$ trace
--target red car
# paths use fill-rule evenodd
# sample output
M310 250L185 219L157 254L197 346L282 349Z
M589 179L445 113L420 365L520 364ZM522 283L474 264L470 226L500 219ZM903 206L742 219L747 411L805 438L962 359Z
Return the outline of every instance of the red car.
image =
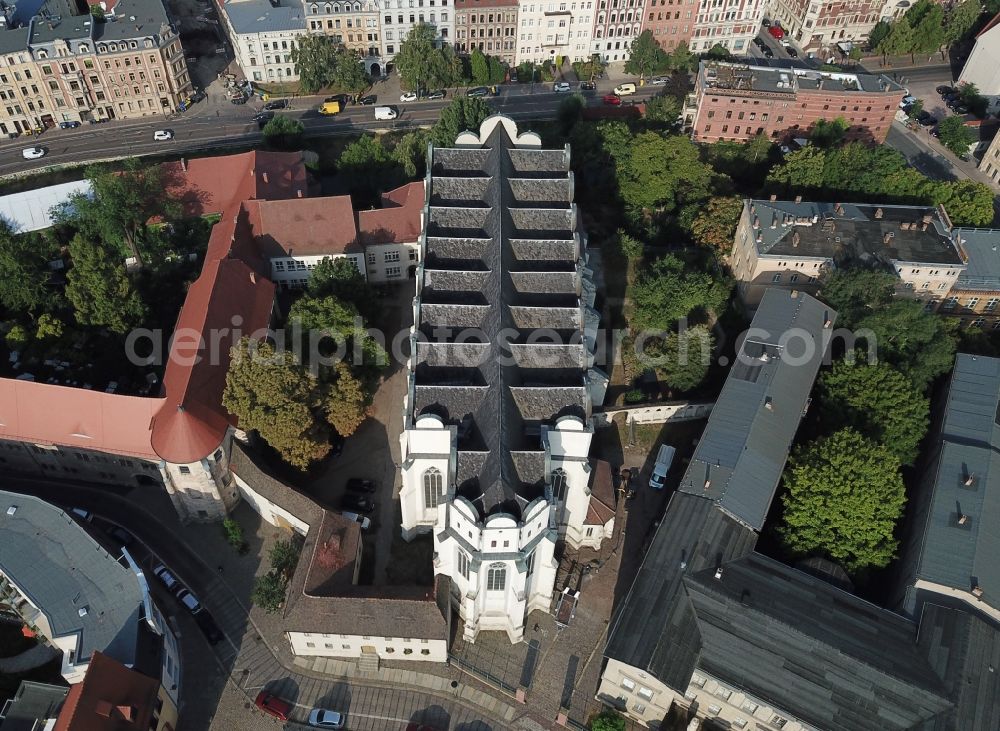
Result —
M291 704L275 695L266 691L260 691L255 700L255 704L261 711L282 721L287 721L292 709Z
M619 106L622 102L621 97L616 94L608 94L603 97L603 104L608 105Z
M768 27L768 31L775 39L780 40L784 37L785 33L782 27L776 23Z

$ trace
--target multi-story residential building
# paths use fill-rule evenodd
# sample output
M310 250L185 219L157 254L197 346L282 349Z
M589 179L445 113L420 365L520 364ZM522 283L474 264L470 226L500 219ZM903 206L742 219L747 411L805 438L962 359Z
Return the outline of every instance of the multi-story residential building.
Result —
M0 729L15 731L21 731L39 729L49 729L54 725L68 693L68 687L23 680L12 698L8 699L0 709Z
M839 0L835 2L820 2L816 0L771 0L768 11L770 19L779 21L785 30L803 49L816 50L827 48L839 42L855 41L860 42L865 40L873 27L882 17L886 0Z
M648 0L641 27L642 31L649 30L659 45L667 51L673 51L681 43L691 44L699 14L699 0Z
M1000 244L1000 229L975 229L957 228L955 232L956 242L966 259L966 264L940 305L939 312L958 317L962 326L994 330L1000 329L1000 254L997 249Z
M598 0L592 32L592 53L598 55L606 62L625 60L629 58L632 42L640 33L642 22L644 0Z
M292 82L298 80L298 73L292 60L292 51L300 37L308 33L303 0L232 0L225 2L218 0L219 14L233 47L236 58L246 77L258 82Z
M573 61L582 61L590 59L593 25L597 6L602 0L521 0L519 14L520 27L516 60L519 64L526 61L541 63L547 60L555 62L557 57L563 57Z
M0 133L21 132L62 122L141 117L171 113L193 89L179 38L160 0L121 0L108 6L105 22L98 22L66 0L49 0L40 6L0 5L4 21L0 26Z
M1000 135L996 135L990 143L987 149L984 153L979 164L979 170L989 177L991 184L995 187L1000 186Z
M995 113L1000 105L1000 12L976 35L974 48L966 60L958 79L958 84L974 84L978 90L989 102L988 110Z
M488 55L496 56L511 66L515 64L516 59L518 32L518 0L455 0L455 49L461 53L469 53L475 48Z
M106 552L66 512L35 497L0 491L0 530L5 538L0 543L0 596L43 641L62 653L61 674L70 684L79 684L100 661L121 663L140 671L151 688L153 701L159 697L163 717L176 720L181 674L177 639L149 594L148 585L140 570L123 549L122 564Z
M868 204L803 202L799 201L747 200L740 218L728 263L738 284L738 295L748 308L755 308L769 287L782 287L814 293L820 288L819 276L832 269L856 265L870 267L878 265L898 278L897 294L922 300L928 309L947 308L947 296L966 269L968 257L943 208Z
M562 535L571 546L586 542L601 544L610 516L591 506L613 504L609 473L588 457L594 430L591 416L594 403L602 404L608 378L593 366L593 350L599 316L593 307L596 292L575 204L568 149L544 150L536 133L519 134L513 120L493 115L475 132L461 133L453 147L431 150L427 213L417 291L401 449L401 511L404 538L429 531L435 540L435 573L448 578L452 602L464 624L463 637L472 642L482 630L505 630L513 643L521 640L528 612L549 609L555 581L554 545ZM540 327L559 336L559 343L533 344L533 335Z
M823 72L800 68L783 69L731 63L703 62L700 66L693 95L689 96L685 119L696 141L746 140L759 133L774 139L806 136L816 121L842 118L848 123L847 138L884 142L905 89L887 76L836 72Z
M436 40L438 44L454 42L455 14L453 4L450 0L382 0L382 56L387 62L391 61L405 39L414 26L424 24L431 26L436 31Z
M379 21L380 11L378 0L318 0L305 3L307 27L310 33L321 33L333 37L346 48L357 51L360 56L370 59L377 59L381 49Z
M697 20L689 44L691 50L698 52L706 52L716 45L720 45L738 55L746 53L761 27L761 21L766 13L767 5L766 0L730 0L725 3L721 0L706 0L697 7ZM674 8L675 17L679 11L684 17L674 20L686 20L687 8Z

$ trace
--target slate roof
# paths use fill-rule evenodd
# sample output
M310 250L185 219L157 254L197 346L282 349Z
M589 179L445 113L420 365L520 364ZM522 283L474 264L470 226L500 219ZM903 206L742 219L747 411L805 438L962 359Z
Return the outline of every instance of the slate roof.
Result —
M44 726L45 721L56 718L69 690L67 687L58 686L32 681L21 681L10 706L6 708L6 712L0 727L3 731L36 731Z
M761 530L818 370L827 348L823 335L831 331L837 313L813 297L788 290L769 288L765 293L739 355L730 372L678 490L712 499L725 511L755 530ZM810 339L811 357L805 358L806 338ZM788 333L799 333L788 338L785 348L781 343Z
M1000 609L1000 533L995 529L1000 522L1000 397L1000 359L958 353L951 380L940 438L941 442L936 474L916 572L916 578L966 591L978 586L983 589L983 601ZM968 516L964 524L959 523L959 515Z
M88 662L96 650L124 663L135 662L142 605L142 596L134 574L115 560L62 510L30 496L0 490L0 569L47 617L54 634L59 637L77 636L76 663ZM7 511L16 505L13 516Z
M234 0L221 5L236 33L247 34L264 33L278 31L300 31L304 33L306 28L304 8L301 0L281 0L276 7L267 0Z
M759 238L755 245L759 254L774 257L810 257L829 258L839 265L848 262L893 266L894 261L960 267L963 261L953 242L950 223L938 208L922 206L880 205L872 204L751 200L750 205L753 231Z
M513 454L541 453L540 428L568 413L587 420L592 409L586 384L586 350L581 338L571 341L582 329L585 312L579 293L583 287L585 252L572 195L573 183L567 151L515 145L508 133L510 121L496 116L484 124L483 147L439 148L433 150L416 325L424 341L414 348L408 421L425 412L437 413L446 423L458 425L458 462L467 451L477 454L478 471L457 481L458 492L472 501L484 516L499 508L515 515L541 490L544 469L515 464ZM542 328L564 345L530 344L527 339ZM454 348L455 338L482 344L477 348ZM502 333L514 333L509 348Z
M111 41L147 37L158 37L170 31L170 21L163 0L117 0L113 7L114 13L103 23L94 24L94 38L98 41Z
M1000 291L1000 229L962 229L954 229L960 238L962 248L968 257L967 266L960 274L955 286L956 289L977 289L991 291Z
M951 706L942 681L915 645L917 626L901 616L875 606L817 579L757 553L725 564L720 579L713 568L689 574L683 580L695 614L700 641L698 668L815 727L830 731L905 731L948 711Z

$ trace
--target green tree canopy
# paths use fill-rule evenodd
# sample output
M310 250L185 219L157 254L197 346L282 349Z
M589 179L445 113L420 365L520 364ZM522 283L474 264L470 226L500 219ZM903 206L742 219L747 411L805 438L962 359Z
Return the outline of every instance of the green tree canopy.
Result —
M604 711L590 720L589 727L590 731L624 731L626 724L625 717L613 711Z
M568 136L577 122L580 120L583 109L586 105L586 101L581 94L575 93L564 97L561 101L557 109L557 119L560 129L562 136Z
M837 325L843 327L853 327L862 319L885 306L893 299L896 281L895 275L880 269L871 269L860 267L836 268L824 276L819 296L838 312Z
M842 360L834 364L832 369L823 373L820 380L824 424L839 427L849 426L886 447L901 464L912 464L918 455L919 444L926 433L929 423L929 399L917 389L909 378L886 364L851 364Z
M873 28L869 34L868 41L871 48L875 49L879 49L882 44L891 31L891 24L884 20L880 20ZM859 46L854 46L859 48Z
M39 249L32 238L14 233L6 221L0 218L0 271L4 272L0 278L0 303L10 312L18 314L32 312L43 307L52 295L47 258L44 251Z
M470 56L470 62L472 78L475 84L482 85L490 84L490 78L489 63L486 57L478 47L474 47Z
M303 123L286 115L277 114L266 123L262 131L265 140L281 147L292 148L299 145L305 130Z
M783 522L779 530L786 549L797 555L823 555L839 563L850 573L887 566L895 555L897 542L893 534L906 500L904 486L893 452L850 429L844 429L798 450L791 458L784 476L785 488Z
M380 138L373 135L364 134L344 148L337 165L338 173L346 182L352 193L360 193L376 201L378 192L386 187L390 187L397 181L392 173L399 173L393 170L395 163L393 156L384 147Z
M715 175L711 167L700 160L699 148L687 137L673 136L665 137L653 132L645 132L635 136L625 154L616 159L619 187L622 198L626 204L640 208L673 211L681 204L706 200L710 196Z
M345 437L352 435L364 421L367 415L367 410L372 400L372 395L361 379L357 378L345 362L337 363L332 376L327 384L324 401L324 412L327 419L340 435Z
M782 164L774 167L768 177L768 183L776 184L787 190L794 189L811 189L820 188L823 184L823 176L826 156L823 150L815 146L810 145L791 152L786 155Z
M291 53L292 60L299 76L299 84L302 90L311 94L323 88L333 85L336 72L336 60L338 44L333 37L322 34L309 34L300 37L293 45Z
M878 360L892 365L909 377L918 389L924 390L934 378L949 371L952 367L957 343L956 324L952 319L926 312L921 302L905 299L896 299L862 319L857 326L858 330L868 329L875 333Z
M941 143L957 156L964 158L968 156L970 146L976 139L975 135L970 128L965 125L963 118L956 115L949 115L938 124L938 132Z
M892 23L888 32L879 44L878 49L882 54L889 56L898 56L910 53L914 45L914 30L908 18L906 15Z
M477 132L482 122L492 113L488 104L480 97L455 97L446 107L442 109L438 119L431 131L431 138L435 145L441 147L448 147L453 146L458 135L462 132L467 130Z
M450 45L437 46L435 29L427 24L421 23L414 26L402 42L394 60L398 72L406 88L419 92L430 89L451 86L459 77L458 69L460 65Z
M37 321L36 336L39 340L56 339L61 338L65 331L65 325L63 321L57 317L51 314L45 313L40 316Z
M952 221L958 225L968 225L984 227L990 226L993 220L994 212L993 203L995 195L987 184L967 179L949 181L941 190L935 201L943 205Z
M422 129L417 129L404 135L397 143L392 152L392 156L396 163L401 167L406 178L411 179L422 178L426 169L427 151L427 145L429 138L429 131Z
M913 44L910 50L916 53L929 53L939 50L945 43L946 36L944 14L944 9L940 4L926 0L920 0L908 11L908 15L920 9L919 22L913 23Z
M652 31L647 29L634 39L631 44L629 57L625 65L625 73L639 75L641 78L668 68L669 64L668 56L654 38Z
M670 66L675 70L681 72L688 72L695 69L698 61L697 55L691 52L687 42L680 42L670 55Z
M813 144L819 147L834 147L842 143L849 128L849 124L842 116L832 120L821 119L816 121L810 132L810 139Z
M255 431L290 464L303 470L313 462L326 456L330 452L329 429L316 413L321 404L320 390L316 378L308 373L290 352L278 352L267 342L255 343L245 336L233 349L222 402L229 412L238 416L241 429Z
M662 94L651 98L645 103L645 118L650 121L671 124L675 123L678 119L681 112L681 101L675 96L667 94Z
M365 276L360 272L352 259L346 257L324 258L310 274L307 284L307 292L310 297L318 299L329 297L351 304L360 311L365 311L370 304L371 292Z
M677 256L667 255L657 260L642 274L633 287L632 295L634 310L630 325L634 332L672 330L680 319L686 317L698 309L721 311L729 296L730 284L715 279L710 273L688 269Z
M286 581L290 580L298 563L301 551L299 543L294 540L277 540L268 551L268 556L271 567L278 575Z
M271 571L258 578L255 583L251 598L253 604L269 614L278 612L285 601L287 589L287 583L280 578L275 572Z
M81 324L107 327L111 331L121 334L142 323L147 313L147 308L134 288L121 260L121 254L91 240L79 232L70 242L69 249L72 265L67 274L66 295L74 307L76 320Z
M16 323L8 330L5 336L5 341L8 347L12 351L20 351L29 343L29 333L23 325Z
M945 42L950 45L967 37L976 25L979 18L983 11L983 7L980 0L964 0L964 2L954 4L948 14L948 18L944 28Z
M744 206L743 198L736 196L716 196L709 199L706 205L701 209L692 222L691 229L695 242L703 246L709 247L723 254L729 253L733 246L736 229Z
M651 339L645 345L642 355L643 359L656 373L659 380L680 391L688 391L698 386L706 377L710 365L714 339L709 329L703 325L697 325L674 333L667 333L663 336Z

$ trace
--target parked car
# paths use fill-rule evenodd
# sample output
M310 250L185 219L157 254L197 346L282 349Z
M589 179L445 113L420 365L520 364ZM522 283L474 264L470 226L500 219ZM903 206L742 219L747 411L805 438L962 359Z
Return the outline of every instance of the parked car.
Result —
M153 137L154 141L166 141L171 140L174 136L173 130L155 130Z
M556 82L553 86L553 92L560 93L565 93L571 91L571 85L567 82Z
M798 52L793 48L789 46L786 46L785 51L786 49L787 54L792 58L798 58Z
M327 729L344 729L346 720L345 714L330 710L316 708L310 711L307 724L311 727Z
M952 94L956 93L956 89L954 87L947 85L938 85L935 90L939 95L944 96L948 94Z
M190 98L191 103L195 103L199 102L203 100L207 97L206 93L202 90L197 90Z
M621 98L616 94L608 94L603 97L603 103L606 105L619 106L622 102Z
M418 97L417 93L412 91L401 93L399 98L400 102L412 102L417 101Z
M351 492L360 493L375 493L377 488L373 480L358 478L349 478L346 484L346 489Z
M270 692L261 690L256 697L254 703L256 707L265 713L274 717L282 721L287 721L292 709L291 704Z
M784 37L785 33L783 29L779 24L775 23L767 28L769 34L776 39L780 40Z
M230 102L235 105L243 105L247 103L248 99L247 95L241 95L234 97L230 98Z
M328 103L337 102L342 108L348 104L351 100L350 95L346 94L339 94L337 95L331 96L324 99L324 103Z
M92 521L93 517L92 513L83 509L79 508L71 508L70 512L74 514L77 518L83 521L88 522Z
M580 83L580 87L581 91L596 91L596 83L592 81L585 81Z
M78 121L64 121L59 123L59 127L63 129L72 129L80 127L81 123Z
M958 115L964 115L969 113L968 107L960 103L950 108Z
M436 90L428 93L426 97L429 100L433 100L444 99L446 96L446 92L443 90Z
M273 112L263 111L256 114L252 117L252 121L265 124L269 121L275 116Z
M406 726L406 731L439 731L436 728L425 724L420 724L415 722L411 722Z
M659 86L666 85L668 80L667 77L661 76L655 76L651 77L649 83L654 86Z
M770 21L767 17L763 17L765 18L762 18L762 26L766 28L772 26Z
M903 108L911 105L917 101L916 97L909 95L905 95L901 100L899 104L899 108Z
M223 640L225 636L221 631L211 615L205 610L194 615L196 623L210 645L214 646Z
M377 100L377 95L367 95L358 99L358 104L368 106L372 106L376 104Z
M379 120L395 120L398 116L398 112L397 108L389 106L376 106L374 110L374 119Z
M345 518L361 524L361 530L366 531L371 527L371 521L368 517L362 516L357 513L349 511L341 511L341 515Z
M938 120L936 118L926 111L922 111L917 117L917 121L921 126L930 127L936 125Z
M125 547L129 545L134 541L132 535L122 528L115 526L107 531L109 535L118 546Z
M43 157L46 153L46 149L39 146L33 146L22 150L22 157L25 159L37 159Z
M470 88L466 93L466 96L471 97L485 97L490 95L490 89L484 86Z
M277 99L265 103L264 108L266 110L280 110L288 108L289 104L288 99Z
M375 507L374 502L369 498L362 495L348 494L342 497L340 503L342 508L347 510L356 511L360 513L369 513L373 511Z
M764 47L762 50L762 54L768 59L773 58L774 54L772 50L768 47Z
M179 581L162 563L153 568L153 573L159 580L169 591L174 592L177 588L181 586Z
M179 602L193 615L198 615L202 610L202 606L196 597L186 588L182 588L176 595Z
M619 84L619 85L615 87L614 92L617 95L621 96L635 94L636 92L636 84L629 82Z
M659 449L649 482L649 486L658 490L662 489L665 483L665 479L672 464L676 451L674 447L670 445L662 444Z

